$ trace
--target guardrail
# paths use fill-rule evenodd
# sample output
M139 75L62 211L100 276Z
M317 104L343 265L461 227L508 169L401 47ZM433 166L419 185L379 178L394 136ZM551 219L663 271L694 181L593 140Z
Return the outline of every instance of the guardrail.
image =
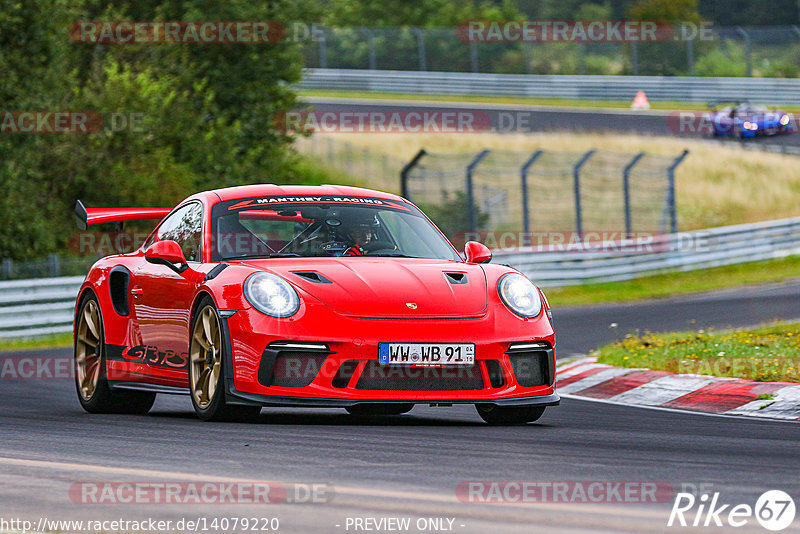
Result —
M628 253L583 251L579 252L532 252L523 248L513 252L495 251L493 262L512 265L543 287L563 286L602 282L620 281L663 272L686 271L753 261L773 259L800 254L800 217L740 225L729 226L697 231L665 235L654 239L649 252Z
M592 37L578 32L559 38L553 33L529 34L519 39L509 36L520 33L503 23L523 21L490 21L474 21L480 29L493 27L497 32L485 32L467 22L451 27L327 27L320 25L295 28L293 38L301 41L305 64L312 68L383 69L485 73L607 75L713 75L724 62L725 72L748 77L798 77L798 70L793 59L800 44L800 25L733 27L686 24L658 24L662 39L655 42L647 39L616 39L612 33ZM537 21L546 23L563 21Z
M300 85L301 89L318 89L440 95L477 95L631 101L638 91L645 91L649 99L655 101L707 102L715 100L736 100L745 98L751 101L772 104L800 104L800 79L784 78L743 78L630 76L557 75L460 73L450 72L359 70L336 69L305 69Z
M84 280L83 276L69 277L46 278L8 281L0 282L0 338L10 338L33 337L72 331L74 305L80 286Z
M531 247L511 252L495 250L493 262L511 265L526 274L542 287L573 285L596 282L621 281L659 272L686 271L739 263L800 255L800 217L666 235L654 239L651 252L625 253L601 252L533 252ZM5 281L0 283L0 338L32 337L72 331L74 303L84 277L62 277L58 278Z

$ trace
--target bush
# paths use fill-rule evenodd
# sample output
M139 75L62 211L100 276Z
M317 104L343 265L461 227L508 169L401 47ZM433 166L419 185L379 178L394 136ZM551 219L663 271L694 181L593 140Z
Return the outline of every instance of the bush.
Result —
M698 59L695 65L695 74L699 76L720 77L741 77L746 76L746 65L743 52L740 47L728 46L729 55L726 55L721 49L714 50L704 55Z

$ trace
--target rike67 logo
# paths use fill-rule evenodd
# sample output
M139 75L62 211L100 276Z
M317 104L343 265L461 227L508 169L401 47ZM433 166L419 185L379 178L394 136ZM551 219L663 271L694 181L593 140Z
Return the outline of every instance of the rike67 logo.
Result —
M667 526L694 527L728 527L739 528L749 524L754 519L764 528L771 531L782 531L791 525L795 517L796 509L794 501L790 495L780 490L771 490L760 495L753 506L743 503L735 505L721 502L719 491L712 494L704 493L697 497L691 493L677 493ZM693 514L693 518L686 518Z

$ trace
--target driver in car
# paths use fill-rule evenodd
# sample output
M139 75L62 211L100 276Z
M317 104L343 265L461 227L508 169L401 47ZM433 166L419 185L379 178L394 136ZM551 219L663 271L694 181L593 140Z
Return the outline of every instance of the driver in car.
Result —
M350 256L358 256L367 254L366 246L374 239L373 227L369 222L363 221L351 226L346 232L350 246L344 251L343 255Z

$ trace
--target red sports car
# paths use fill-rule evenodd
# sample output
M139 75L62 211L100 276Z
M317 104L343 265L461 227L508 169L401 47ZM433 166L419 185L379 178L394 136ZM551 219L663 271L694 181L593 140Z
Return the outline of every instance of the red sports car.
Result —
M85 208L79 201L75 208L81 225L145 219L162 220L138 251L99 259L86 277L77 300L74 331L75 372L79 402L89 412L146 413L159 393L189 394L198 416L204 420L248 419L258 414L262 406L339 407L358 415L396 415L410 411L416 403L440 406L470 403L489 424L517 424L538 420L546 407L560 403L555 390L555 338L548 305L543 293L522 274L507 266L488 264L492 253L478 242L466 243L464 260L440 231L414 204L399 196L360 188L332 186L281 186L268 184L229 188L194 194L174 208Z

